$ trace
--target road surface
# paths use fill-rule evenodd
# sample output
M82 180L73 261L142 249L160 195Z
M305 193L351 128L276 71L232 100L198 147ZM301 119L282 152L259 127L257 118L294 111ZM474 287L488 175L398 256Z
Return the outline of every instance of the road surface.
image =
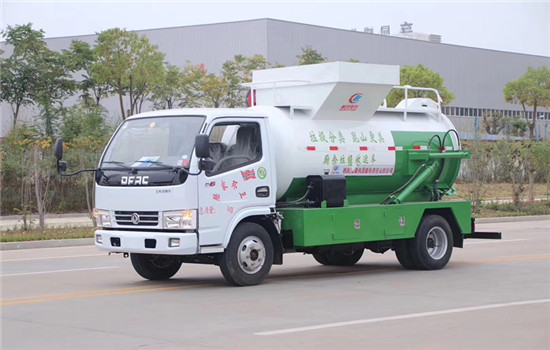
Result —
M367 252L355 267L330 267L318 265L310 255L286 254L284 266L274 266L264 285L243 288L227 286L217 267L205 265L184 265L173 279L163 282L144 281L134 272L129 260L119 255L108 256L91 246L1 251L1 342L4 349L298 349L550 349L550 219L543 220L478 224L479 231L503 231L503 241L469 240L464 249L455 249L450 263L445 269L437 271L408 271L401 268L392 251L383 255Z

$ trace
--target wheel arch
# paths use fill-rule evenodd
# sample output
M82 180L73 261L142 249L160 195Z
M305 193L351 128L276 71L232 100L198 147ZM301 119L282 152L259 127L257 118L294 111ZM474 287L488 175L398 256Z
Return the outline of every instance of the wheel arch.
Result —
M422 218L423 218L429 215L438 215L445 219L449 225L451 229L453 238L453 247L463 248L463 237L462 230L459 225L452 208L434 208L432 209L426 209L423 214Z
M273 264L281 265L283 261L283 246L277 230L274 224L269 216L263 215L257 215L244 218L237 226L241 224L246 222L250 222L255 223L261 226L266 230L270 237L274 248Z

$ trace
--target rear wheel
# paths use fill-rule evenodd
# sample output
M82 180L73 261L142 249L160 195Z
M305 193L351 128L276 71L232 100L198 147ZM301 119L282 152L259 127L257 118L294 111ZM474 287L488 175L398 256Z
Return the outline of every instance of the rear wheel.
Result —
M448 223L444 218L438 215L428 215L422 219L421 223L414 238L409 241L409 251L412 262L417 269L428 270L434 270L443 268L449 261L452 253L453 243L453 239L452 232Z
M410 244L409 244L411 240L401 240L396 243L395 249L395 253L398 260L401 265L406 269L415 269L416 267L412 259L409 247Z
M170 278L177 273L181 266L182 262L174 256L164 255L142 254L132 253L130 255L132 264L136 272L145 279L154 280L165 280Z
M272 266L274 253L271 238L265 229L256 223L246 222L237 226L224 253L220 258L220 270L227 281L231 284L241 286L257 285L261 283L267 276Z
M313 256L316 261L323 265L344 266L351 266L357 263L361 258L365 249L361 249L359 250L341 251L337 251L331 250L326 252L320 253L314 253Z

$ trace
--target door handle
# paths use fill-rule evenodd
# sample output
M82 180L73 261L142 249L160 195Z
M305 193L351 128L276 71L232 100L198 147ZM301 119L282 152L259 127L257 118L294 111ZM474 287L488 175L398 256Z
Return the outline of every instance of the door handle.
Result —
M256 197L263 198L269 197L270 193L270 190L268 186L259 186L261 187L257 187L255 193L256 191Z

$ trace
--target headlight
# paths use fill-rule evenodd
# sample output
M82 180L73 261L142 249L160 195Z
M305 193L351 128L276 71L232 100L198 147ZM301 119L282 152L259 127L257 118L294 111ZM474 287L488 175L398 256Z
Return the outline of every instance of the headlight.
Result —
M163 212L163 228L166 229L193 230L197 228L196 219L196 210L184 210L182 211L171 211Z
M96 219L97 225L100 227L111 227L111 220L110 216L109 211L104 210L94 209L93 214Z

